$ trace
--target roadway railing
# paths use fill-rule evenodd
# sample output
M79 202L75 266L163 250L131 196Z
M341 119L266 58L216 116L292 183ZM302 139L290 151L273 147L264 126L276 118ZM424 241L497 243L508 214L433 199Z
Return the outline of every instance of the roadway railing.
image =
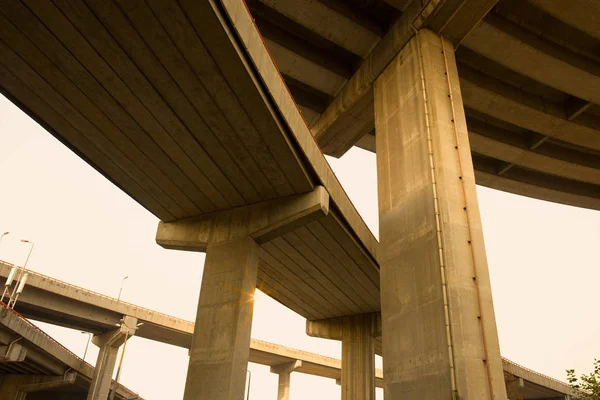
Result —
M148 308L142 307L132 303L126 302L110 296L84 288L34 271L29 269L24 269L25 273L50 281L59 283L62 285L96 296L100 297L118 304L130 307L173 320L181 323L188 324L192 322L190 321L157 311ZM0 263L11 267L12 268L14 264L1 260Z

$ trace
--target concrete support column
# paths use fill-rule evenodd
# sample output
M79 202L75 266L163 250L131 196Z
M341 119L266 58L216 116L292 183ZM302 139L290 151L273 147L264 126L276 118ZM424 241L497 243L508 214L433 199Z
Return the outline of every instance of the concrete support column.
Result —
M275 366L271 367L270 372L279 374L278 387L278 391L277 400L289 400L290 396L290 392L291 374L293 372L302 366L302 361L298 360L293 362Z
M342 367L341 376L342 400L375 400L375 365L374 361L375 349L375 338L380 328L380 318L378 314L362 314L326 320L312 321L307 321L307 335L312 336L342 341Z
M177 221L159 223L156 240L164 248L195 251L206 251L206 257L186 383L184 400L243 400L249 351L255 286L257 279L260 245L328 214L329 210L329 196L323 187L318 186L311 192L272 200Z
M452 43L427 30L420 30L375 82L375 103L379 209L380 213L380 257L384 375L387 400L506 399L506 395L487 264L465 117Z
M137 322L136 318L125 315L119 328L99 336L94 336L92 342L97 345L100 349L88 395L86 400L107 400L111 387L112 377L117 358L119 347L124 344L127 339L135 334Z
M208 245L192 346L190 352L190 358L184 396L184 400L238 400L244 397L245 382L249 353L252 318L260 247L252 238L244 238Z
M373 314L366 314L348 317L344 317L342 329L342 400L375 400L375 375L374 352L374 337Z

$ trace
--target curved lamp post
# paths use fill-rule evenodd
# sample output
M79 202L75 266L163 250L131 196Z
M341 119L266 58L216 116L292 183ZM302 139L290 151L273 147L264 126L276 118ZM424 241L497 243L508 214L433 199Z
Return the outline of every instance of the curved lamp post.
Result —
M121 296L125 280L128 279L128 276L125 276L122 280L120 290L119 289L118 301L120 301Z
M33 250L34 246L34 242L25 239L21 239L21 243L27 243L31 245L25 262L19 272L20 272L15 283L15 286L10 296L8 307L10 308L14 308L19 295L22 291L24 287L25 281L27 277L27 274L24 274L26 266Z

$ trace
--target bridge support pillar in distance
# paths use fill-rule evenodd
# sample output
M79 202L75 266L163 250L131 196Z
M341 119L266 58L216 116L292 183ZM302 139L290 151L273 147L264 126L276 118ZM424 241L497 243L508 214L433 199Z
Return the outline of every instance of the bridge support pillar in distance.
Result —
M254 293L256 286L260 249L260 245L327 214L329 210L329 196L323 187L316 187L312 192L269 201L173 222L159 224L156 240L158 244L166 248L195 251L206 251L204 270L184 395L184 400L238 400L243 398L249 352Z
M342 363L341 376L342 400L375 400L375 365L374 361L375 349L375 338L380 330L380 315L373 313L348 316L324 320L307 321L306 332L310 336L342 341Z
M290 396L291 373L295 371L302 366L302 361L297 360L292 362L274 366L270 367L270 372L278 374L279 377L278 382L278 391L277 400L289 400Z
M130 316L125 316L117 329L111 331L101 335L93 337L92 342L100 348L92 380L88 394L87 400L106 400L110 393L113 373L117 358L119 347L125 343L130 337L134 335L137 328L137 319Z
M376 80L374 90L375 102L378 196L380 219L380 252L383 352L385 395L387 400L506 399L506 394L479 209L464 110L452 43L428 30L420 30L410 41Z

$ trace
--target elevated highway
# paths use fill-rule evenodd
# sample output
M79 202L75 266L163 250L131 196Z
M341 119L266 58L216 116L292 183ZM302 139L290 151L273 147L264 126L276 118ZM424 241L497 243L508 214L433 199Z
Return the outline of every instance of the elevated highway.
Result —
M445 4L439 11L424 7L417 1L319 1L304 0L292 3L274 0L251 0L248 5L272 55L321 148L327 154L339 157L355 145L375 152L375 122L372 83L412 34L412 29L426 26L450 39L457 46L456 55L474 165L478 184L518 194L566 204L595 209L599 209L600 127L600 57L597 50L600 46L599 3L585 0L566 2L551 0L502 0L427 2ZM319 9L310 15L302 10Z
M88 331L98 335L109 332L124 315L132 316L142 323L135 335L146 339L190 349L194 327L194 323L119 300L28 270L28 283L17 304L16 310L29 318L59 326ZM250 347L250 362L270 366L276 372L278 366L289 365L299 361L294 371L337 380L341 380L341 364L340 360L258 340L252 339ZM521 366L507 359L503 359L504 375L511 400L548 399L561 398L567 395L573 395L572 390L564 383ZM13 265L0 261L0 284L4 283ZM383 371L377 368L375 382L377 387L383 387Z
M29 400L86 400L94 368L61 345L19 314L0 305L0 378L0 394L3 399L20 399L25 397ZM117 385L115 398L121 400L128 400L141 399L138 395L121 385Z
M156 239L165 248L207 252L185 398L228 398L241 396L251 331L238 322L252 315L251 291L256 287L311 321L343 317L348 329L343 340L349 376L342 380L344 397L372 399L372 333L373 317L384 308L382 330L386 343L386 386L392 398L411 392L414 398L505 398L505 388L475 183L570 205L600 209L598 76L598 2L542 0L348 0L203 0L117 0L55 1L11 0L0 3L0 91L101 173L161 219ZM377 151L381 244L375 239L349 200L321 152L341 157L354 144Z

